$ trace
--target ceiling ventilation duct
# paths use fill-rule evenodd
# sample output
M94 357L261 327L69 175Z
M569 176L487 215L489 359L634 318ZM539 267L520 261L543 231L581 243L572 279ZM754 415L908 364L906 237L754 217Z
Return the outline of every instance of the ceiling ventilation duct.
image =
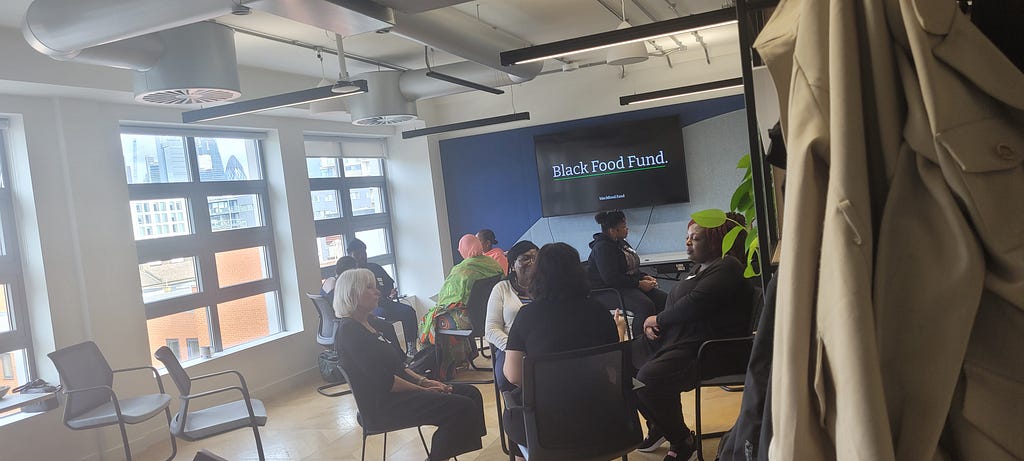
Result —
M157 33L165 45L165 50L155 65L147 71L136 71L134 77L134 91L136 101L163 104L196 104L232 100L241 96L233 32L230 28L216 23L202 22Z
M353 124L361 126L392 125L417 119L415 103L406 99L402 94L399 88L399 80L404 72L398 71L374 71L353 76L353 79L366 79L369 90L367 93L346 97Z

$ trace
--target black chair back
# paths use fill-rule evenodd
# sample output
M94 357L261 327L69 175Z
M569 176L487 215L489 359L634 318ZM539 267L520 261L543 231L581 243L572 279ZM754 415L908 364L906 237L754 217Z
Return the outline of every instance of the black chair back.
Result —
M354 383L346 371L343 364L339 364L339 369L345 380L349 385L357 407L357 422L362 426L364 431L371 434L381 432L385 430L381 425L377 424L377 418L373 412L374 407L374 403L368 399L367 391L363 387L363 383L357 380Z
M643 437L633 398L630 347L627 341L563 353L527 356L525 360L523 391L523 406L530 461L562 460L605 461L624 456L639 445Z
M494 286L502 279L500 275L475 281L471 289L466 305L468 315L473 327L472 337L482 337L484 334L484 328L486 320L487 303Z
M335 342L335 335L338 319L335 314L331 300L326 299L322 295L316 294L306 293L307 297L312 301L316 309L319 321L319 326L317 332L317 343L325 347L332 347Z
M47 354L56 367L65 391L73 391L101 386L113 387L113 371L96 344L91 341L81 343L57 350ZM87 391L70 393L66 394L65 418L74 418L111 400L111 392L105 389L95 389Z
M191 385L191 380L186 372L181 365L178 359L167 346L161 346L154 354L157 359L162 363L178 389L182 396L190 395Z
M699 381L704 382L725 376L738 376L738 384L742 384L753 346L753 335L748 337L713 340L705 341L698 350L697 361Z

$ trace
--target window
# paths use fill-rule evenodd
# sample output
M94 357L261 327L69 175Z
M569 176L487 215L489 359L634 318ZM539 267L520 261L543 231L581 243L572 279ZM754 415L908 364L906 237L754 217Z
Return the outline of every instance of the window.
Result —
M195 359L200 357L200 346L198 338L186 338L187 356L187 360Z
M15 387L32 379L35 373L34 364L30 359L32 345L27 304L20 259L20 248L14 218L14 200L10 186L7 156L7 143L6 120L0 118L0 361L3 373L0 377L0 385Z
M185 353L187 359L199 357L200 344L209 344L215 352L280 332L281 324L272 223L268 210L268 191L263 172L260 141L247 133L190 136L194 131L175 132L164 128L123 127L121 140L134 232L137 243L142 296L145 304L149 337L152 348L165 343L177 354ZM179 338L186 338L185 351L180 349Z
M367 252L370 260L387 268L393 278L395 259L391 234L391 225L386 176L386 165L384 161L385 143L379 139L308 136L306 140L307 171L310 182L312 209L317 232L316 245L323 278L334 275L334 265L339 258L346 255L346 243L355 237L367 244Z
M166 339L165 341L166 345L172 352L176 358L180 359L180 343L178 339Z

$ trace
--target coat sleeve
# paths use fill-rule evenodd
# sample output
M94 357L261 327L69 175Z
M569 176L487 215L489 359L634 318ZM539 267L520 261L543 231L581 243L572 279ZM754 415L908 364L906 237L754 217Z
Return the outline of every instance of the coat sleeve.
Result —
M715 314L735 291L739 283L743 283L742 270L738 262L731 258L710 268L691 290L670 304L666 306L665 310L657 316L658 326L669 326L706 318Z
M625 261L625 257L620 249L612 245L595 245L591 254L591 264L594 264L600 276L607 286L615 288L638 288L640 277L639 275L631 276L626 274L627 269Z

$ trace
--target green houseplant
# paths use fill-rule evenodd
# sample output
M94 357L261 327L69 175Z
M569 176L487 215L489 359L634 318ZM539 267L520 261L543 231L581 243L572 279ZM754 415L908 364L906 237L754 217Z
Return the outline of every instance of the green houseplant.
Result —
M726 211L719 209L707 209L693 213L692 217L695 223L706 228L712 228L720 226L729 221L734 222L737 226L733 228L723 237L722 252L723 257L731 251L735 245L742 245L746 256L746 268L743 275L748 278L759 276L758 261L760 257L756 219L753 181L750 155L743 155L737 164L737 168L744 170L744 177L733 193L730 203L730 210L743 215L745 223L729 217ZM746 234L745 240L739 242L739 237L744 230Z

